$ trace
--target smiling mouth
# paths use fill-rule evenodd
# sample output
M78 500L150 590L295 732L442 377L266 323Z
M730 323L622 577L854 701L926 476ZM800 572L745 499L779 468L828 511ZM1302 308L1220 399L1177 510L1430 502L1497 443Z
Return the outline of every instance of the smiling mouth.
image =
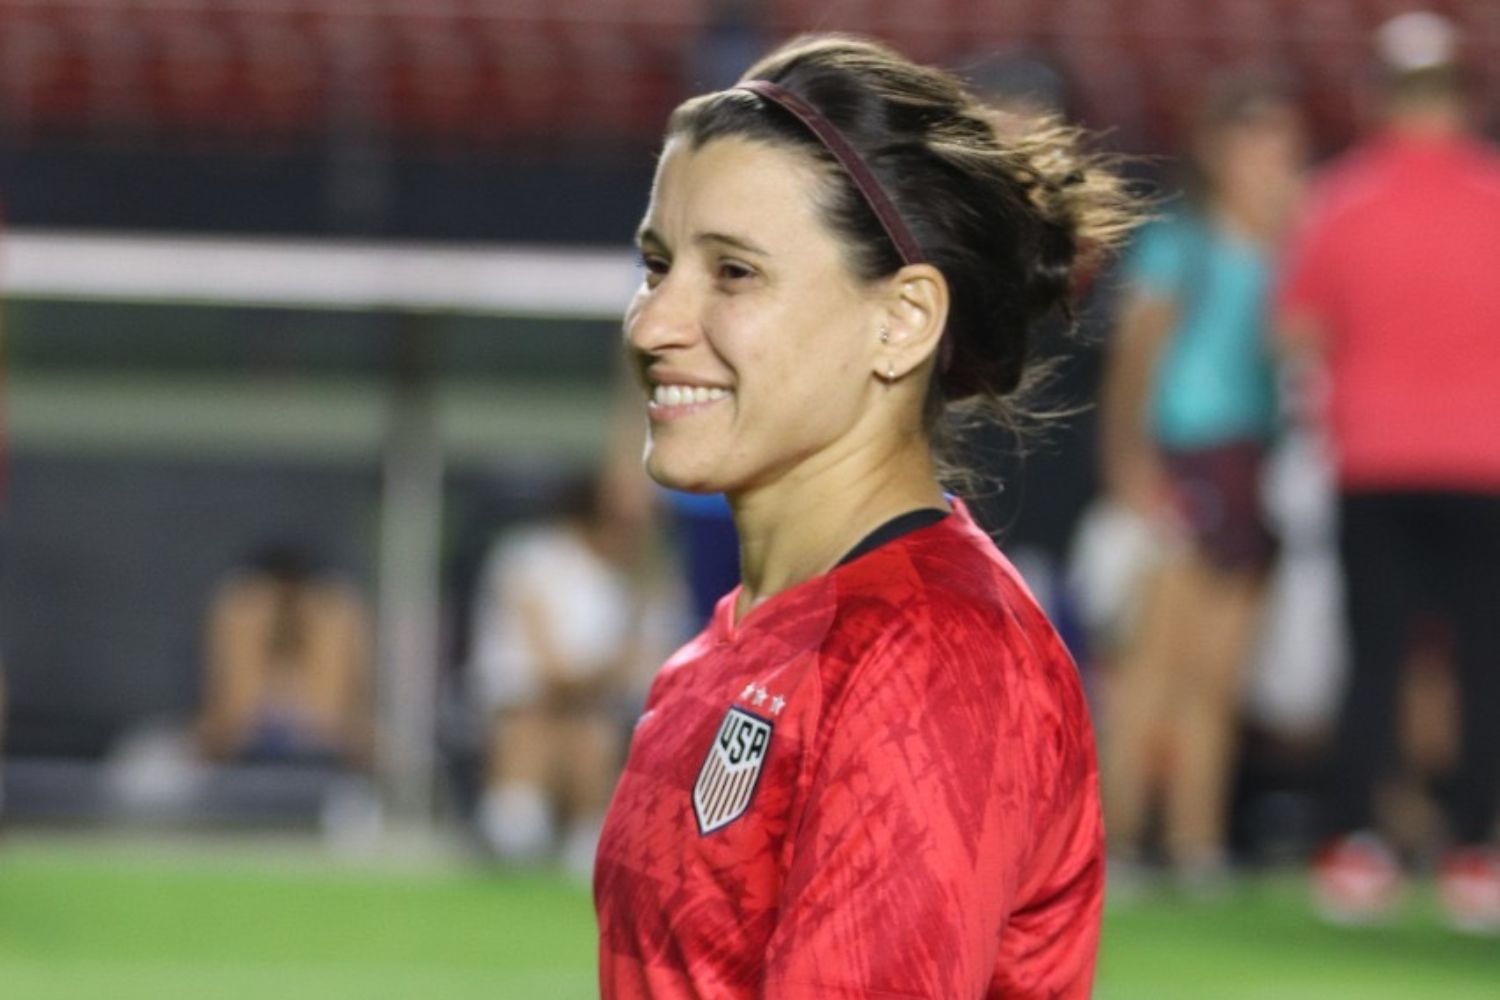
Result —
M675 407L709 403L726 398L731 394L729 390L719 387L711 387L667 384L654 386L650 402L654 407Z

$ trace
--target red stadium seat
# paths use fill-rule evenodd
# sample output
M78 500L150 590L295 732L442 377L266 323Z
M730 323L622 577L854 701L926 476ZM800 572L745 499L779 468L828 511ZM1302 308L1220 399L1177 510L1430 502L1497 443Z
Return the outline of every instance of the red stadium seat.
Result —
M250 127L275 137L294 137L314 134L328 122L330 91L330 51L319 36L319 20L293 9L270 9L252 12L241 8L231 23L232 41L243 65L246 106L240 111Z
M413 140L458 142L565 141L595 133L649 139L687 87L688 68L712 16L708 0L12 0L0 0L0 95L14 131L158 128L195 136L230 135L257 141L307 138L352 115ZM1071 77L1084 119L1152 144L1170 141L1183 108L1207 72L1241 63L1289 66L1304 79L1313 124L1334 143L1351 134L1371 52L1370 29L1410 0L843 0L819 6L796 0L765 0L759 10L772 38L804 31L836 29L885 37L918 59L960 66L978 64L989 53L1019 46L1054 57ZM1492 0L1432 0L1427 4L1457 18L1474 78L1488 95L1500 95L1500 4Z
M457 17L402 16L385 20L383 30L387 33L389 61L385 66L384 92L387 98L388 124L399 135L435 137L461 135L481 92L482 64L478 43Z
M226 24L192 8L149 8L140 23L148 50L146 87L158 119L197 135L222 133L234 120L238 109L234 94L242 82L232 38Z
M147 43L136 21L122 8L104 8L74 19L74 30L81 43L80 54L87 68L89 112L92 121L105 130L127 130L149 128L154 120L154 111L149 100L147 88Z
M6 10L5 30L0 36L0 86L4 92L4 105L16 131L28 133L60 128L70 130L86 127L90 118L90 96L87 58L81 38L58 9L31 5Z

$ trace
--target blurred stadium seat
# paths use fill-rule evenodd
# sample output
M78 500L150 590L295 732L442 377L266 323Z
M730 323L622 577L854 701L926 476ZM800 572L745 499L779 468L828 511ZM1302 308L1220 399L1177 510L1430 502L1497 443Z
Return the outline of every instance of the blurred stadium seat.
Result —
M193 0L0 0L0 93L12 131L25 135L107 131L148 122L188 137L215 136L269 142L312 136L339 115L352 115L399 141L492 145L516 142L575 144L582 137L651 139L671 106L689 90L684 74L692 46L714 17L709 0L370 0L356 5L317 0ZM1094 126L1116 126L1131 144L1153 146L1172 141L1181 90L1210 66L1240 61L1274 65L1295 72L1307 87L1313 121L1326 146L1337 145L1350 135L1369 28L1392 12L1412 6L1407 0L1064 0L846 0L830 5L764 0L760 17L775 36L834 28L893 38L918 59L960 63L977 51L1023 45L1055 55L1079 80L1079 115ZM1492 94L1500 89L1500 5L1488 0L1432 0L1461 24L1478 82Z

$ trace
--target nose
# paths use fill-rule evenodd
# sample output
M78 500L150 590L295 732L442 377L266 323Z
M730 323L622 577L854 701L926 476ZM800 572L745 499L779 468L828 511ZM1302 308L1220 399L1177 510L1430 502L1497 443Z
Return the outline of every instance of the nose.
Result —
M684 282L674 282L668 274L653 287L643 283L626 311L625 334L628 345L642 354L657 355L672 349L690 346L698 337L698 313L693 295Z

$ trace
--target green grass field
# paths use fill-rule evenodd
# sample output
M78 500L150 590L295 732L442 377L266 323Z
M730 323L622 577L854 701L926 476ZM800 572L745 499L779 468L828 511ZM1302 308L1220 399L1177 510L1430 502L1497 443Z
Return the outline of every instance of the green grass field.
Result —
M0 997L45 1000L85 998L265 998L312 1000L441 997L569 999L593 997L593 917L586 889L560 876L483 873L447 865L381 867L332 862L316 854L167 845L153 850L98 841L13 839L0 845ZM1325 928L1308 915L1297 880L1284 877L1254 882L1215 902L1190 904L1165 898L1136 903L1109 913L1096 997L1100 1000L1199 998L1318 998L1488 1000L1500 997L1500 941L1459 938L1440 928L1428 897L1419 895L1399 926L1359 931Z

